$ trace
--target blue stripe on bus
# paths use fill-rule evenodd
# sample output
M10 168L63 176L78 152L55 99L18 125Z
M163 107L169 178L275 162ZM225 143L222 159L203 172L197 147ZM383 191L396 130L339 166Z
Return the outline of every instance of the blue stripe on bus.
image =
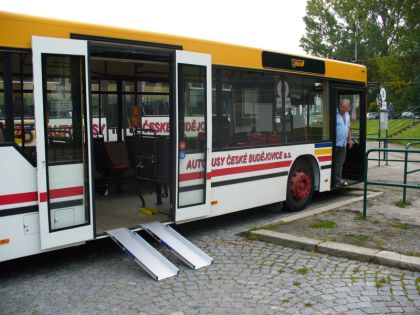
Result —
M332 142L327 142L325 143L319 143L315 144L315 148L319 148L332 147Z

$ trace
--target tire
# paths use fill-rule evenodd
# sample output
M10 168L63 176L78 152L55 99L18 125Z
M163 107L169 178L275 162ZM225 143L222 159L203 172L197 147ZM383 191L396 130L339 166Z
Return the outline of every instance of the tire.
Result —
M312 198L314 190L314 179L313 172L308 162L303 159L298 159L293 165L290 171L288 179L287 188L287 192L285 204L285 208L290 211L298 211L302 210L306 208L310 202Z

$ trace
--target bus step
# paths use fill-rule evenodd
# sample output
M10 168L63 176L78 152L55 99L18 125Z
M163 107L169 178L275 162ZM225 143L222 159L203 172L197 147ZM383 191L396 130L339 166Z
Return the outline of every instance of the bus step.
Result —
M118 228L120 229L111 230L106 232L117 244L157 281L173 276L178 275L179 269L174 265L165 257L161 254L139 235L125 228Z
M213 259L196 246L189 241L178 233L168 225L165 225L158 222L152 222L148 223L144 223L139 226L145 230L154 237L160 242L164 244L169 248L183 261L191 268L196 269L207 266L213 263Z

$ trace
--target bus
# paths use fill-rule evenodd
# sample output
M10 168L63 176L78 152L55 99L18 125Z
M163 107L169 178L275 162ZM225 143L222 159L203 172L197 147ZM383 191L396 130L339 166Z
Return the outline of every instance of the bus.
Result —
M280 202L291 211L300 211L310 203L313 193L335 189L333 161L334 157L336 108L340 99L350 99L353 125L358 125L356 144L347 154L343 174L354 182L362 180L365 140L367 69L362 65L306 56L299 56L247 47L127 29L78 23L0 12L0 121L5 140L0 146L0 262L78 244L109 236L144 265L133 244L142 242L137 231L146 230L156 237L161 233L171 233L163 242L168 245L176 234L170 226ZM183 245L191 250L188 240L182 239ZM190 263L195 269L201 265Z

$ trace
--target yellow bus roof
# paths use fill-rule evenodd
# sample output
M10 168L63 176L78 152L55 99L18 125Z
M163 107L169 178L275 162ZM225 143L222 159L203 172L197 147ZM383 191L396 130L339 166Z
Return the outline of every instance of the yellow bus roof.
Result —
M36 17L0 11L0 46L5 47L31 49L31 36L40 36L62 38L70 38L72 34L128 40L154 43L158 44L182 46L183 50L211 54L213 64L234 67L266 70L262 64L262 55L263 49L252 48L236 45L163 34L91 24L65 21L47 18ZM317 60L321 60L325 62L325 74L320 76L331 78L367 83L367 71L365 66L361 65L332 60L313 57L308 57L300 56L303 58L309 58ZM292 72L300 73L299 71L280 71L283 72Z

